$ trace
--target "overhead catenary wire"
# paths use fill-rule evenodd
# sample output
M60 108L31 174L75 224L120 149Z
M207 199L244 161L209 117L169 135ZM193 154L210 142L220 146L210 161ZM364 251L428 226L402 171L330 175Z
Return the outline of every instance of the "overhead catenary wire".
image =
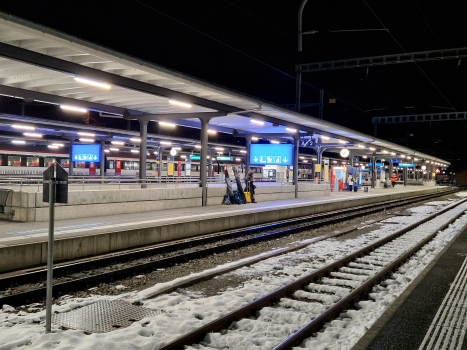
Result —
M149 9L182 25L194 31L215 41L220 44L229 48L251 59L266 66L275 71L288 77L296 81L297 79L296 77L281 70L265 62L226 43L206 33L183 22L159 10L154 7L143 2L139 0L132 0L135 2ZM326 94L363 112L367 113L363 108L359 107L354 104L332 94L327 92ZM317 90L321 90L321 89L307 82L303 82L303 84L307 85Z
M425 76L430 82L433 86L440 94L447 103L456 111L458 111L457 110L442 92L430 78L416 62L413 62L416 66ZM388 29L379 17L377 15L365 0L363 0L363 1L368 8L369 9L384 28ZM408 53L392 34L389 30L387 31L390 36L399 47L406 53Z

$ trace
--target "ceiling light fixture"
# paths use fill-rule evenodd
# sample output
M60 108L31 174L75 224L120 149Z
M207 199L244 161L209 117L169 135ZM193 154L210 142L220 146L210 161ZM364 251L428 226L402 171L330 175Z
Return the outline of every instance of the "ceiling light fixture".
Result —
M240 150L241 153L247 153L247 151L245 150Z
M200 149L202 148L201 145L195 145L195 148Z
M365 148L365 146L363 145L358 145L359 148Z
M31 126L16 124L11 125L12 128L26 130L35 130L35 127Z
M370 147L368 148L372 151L375 151L376 149L372 147Z
M119 151L119 148L110 148L110 151Z
M169 102L170 104L179 106L187 108L191 108L192 106L191 104L177 101L175 100L169 100Z
M76 107L64 105L60 105L61 109L72 111L84 113L88 112L88 110L83 108Z
M105 153L109 153L111 151L109 149L105 149L104 151Z
M271 140L270 143L275 144L279 144L280 142L279 141Z
M118 145L124 145L125 143L121 141L111 141L111 144Z
M175 127L176 125L177 124L166 122L162 122L162 121L158 123L159 125L166 126Z
M223 151L224 149L225 148L219 147L215 147L215 150Z
M213 129L208 129L208 133L215 134L217 133L217 131Z
M326 136L321 136L322 139L329 140L330 138Z
M42 138L43 136L43 134L35 133L30 133L27 132L23 133L23 135L29 137L33 137Z
M84 142L95 142L95 140L93 139L84 138L80 138L79 141Z
M255 141L259 140L259 138L257 137L251 137L251 139Z
M130 138L130 141L135 142L141 142L141 139L139 138Z
M133 149L132 148L131 153L138 153L141 152L137 149Z
M347 144L348 142L347 141L339 140L337 141L342 144Z
M48 148L53 149L57 149L60 147L53 145L48 145Z
M172 142L166 141L160 141L160 144L165 145L172 145Z
M82 78L75 77L74 80L80 83L81 83L98 87L106 89L110 89L111 87L111 85L90 80Z
M21 140L12 140L12 143L15 144L25 144L25 141Z
M297 132L297 130L292 128L288 128L287 126L286 131L293 132L293 133Z
M52 143L52 146L60 147L64 147L64 144L62 143Z
M263 121L252 119L250 119L251 122L258 125L264 125L265 123Z
M87 136L94 137L95 135L94 133L82 132L77 132L78 135L83 136Z

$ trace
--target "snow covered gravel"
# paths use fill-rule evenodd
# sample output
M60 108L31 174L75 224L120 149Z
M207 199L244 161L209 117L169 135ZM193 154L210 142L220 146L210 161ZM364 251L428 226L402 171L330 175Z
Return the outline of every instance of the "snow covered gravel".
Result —
M150 299L144 299L153 290L162 287L156 284L148 290L126 292L116 296L92 296L84 298L62 297L54 307L54 312L63 312L101 300L123 299L132 302L141 302L146 307L164 312L159 316L141 320L128 327L104 334L87 334L78 330L62 330L55 326L52 334L44 334L44 311L28 313L24 311L13 310L7 307L0 312L0 350L19 349L156 349L168 342L293 281L298 277L308 274L366 245L370 244L439 210L447 204L439 206L430 205L413 208L413 216L403 216L387 219L388 223L380 222L377 229L350 239L342 240L331 239L314 244L295 252L263 261L248 267L242 268L217 278L219 280L231 278L242 282L238 285L227 287L222 294L206 296L195 286ZM402 274L386 281L386 286L375 289L373 295L376 301L362 302L359 310L351 310L339 320L334 321L315 339L308 340L313 342L320 338L320 343L329 347L316 347L312 344L306 344L307 348L320 349L342 349L349 344L349 340L356 341L357 334L371 325L384 310L396 297L396 291L400 286L408 284L422 268L419 261L410 265L410 261L402 267ZM255 344L257 349L270 349L273 341L308 321L326 309L323 303L317 302L310 303L291 299L285 299L280 301L279 306L291 308L289 312L280 311L273 307L262 310L258 319L261 323L257 324L244 320L236 323L231 330L238 342L236 348L241 350L246 333L255 335L247 342ZM447 231L452 229L452 235L441 240L437 237L438 244L430 249L426 248L422 254L417 254L424 266L430 262L425 260L431 253L435 254L462 226L456 222ZM346 286L334 287L337 295L345 293ZM319 292L316 286L310 285L306 292L310 294ZM271 321L294 325L290 327L277 326ZM209 338L219 337L220 344L224 341L218 332ZM350 323L354 316L357 323ZM348 268L358 268L357 264ZM343 337L347 329L350 333ZM370 304L376 304L371 307L365 307ZM467 218L461 218L467 223ZM325 303L333 300L324 300Z

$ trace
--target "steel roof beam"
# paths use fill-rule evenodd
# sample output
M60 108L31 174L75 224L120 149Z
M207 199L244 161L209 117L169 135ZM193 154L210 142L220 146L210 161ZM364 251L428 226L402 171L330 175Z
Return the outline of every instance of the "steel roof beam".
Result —
M372 124L387 124L402 123L425 122L444 121L467 120L467 112L449 112L447 113L435 113L425 114L403 115L396 116L378 117L372 117Z
M467 48L453 48L455 49L437 50L388 55L367 57L332 61L302 64L296 64L296 72L302 73L318 71L322 71L355 68L363 67L380 66L396 64L407 63L421 62L438 60L453 59L467 57Z

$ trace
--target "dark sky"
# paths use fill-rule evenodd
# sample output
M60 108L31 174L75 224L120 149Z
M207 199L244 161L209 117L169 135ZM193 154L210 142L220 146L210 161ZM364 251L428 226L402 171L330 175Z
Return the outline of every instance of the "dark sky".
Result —
M305 8L303 21L305 30L317 30L316 34L304 36L304 51L297 53L297 14L301 0L274 1L258 0L172 0L26 1L0 1L0 10L47 26L190 75L279 104L295 103L295 64L408 52L467 47L467 22L462 1L389 0L385 1L355 0L309 1ZM325 119L368 133L373 134L371 118L375 116L462 111L467 111L467 58L423 63L352 69L304 74L303 102L318 102L320 88L325 90ZM402 144L447 159L464 159L464 143L467 121L401 124L379 127L378 137L389 139L402 139ZM388 31L341 32L334 33L329 30L388 29ZM317 116L317 108L306 108L303 112ZM339 98L336 104L328 104L330 96Z

